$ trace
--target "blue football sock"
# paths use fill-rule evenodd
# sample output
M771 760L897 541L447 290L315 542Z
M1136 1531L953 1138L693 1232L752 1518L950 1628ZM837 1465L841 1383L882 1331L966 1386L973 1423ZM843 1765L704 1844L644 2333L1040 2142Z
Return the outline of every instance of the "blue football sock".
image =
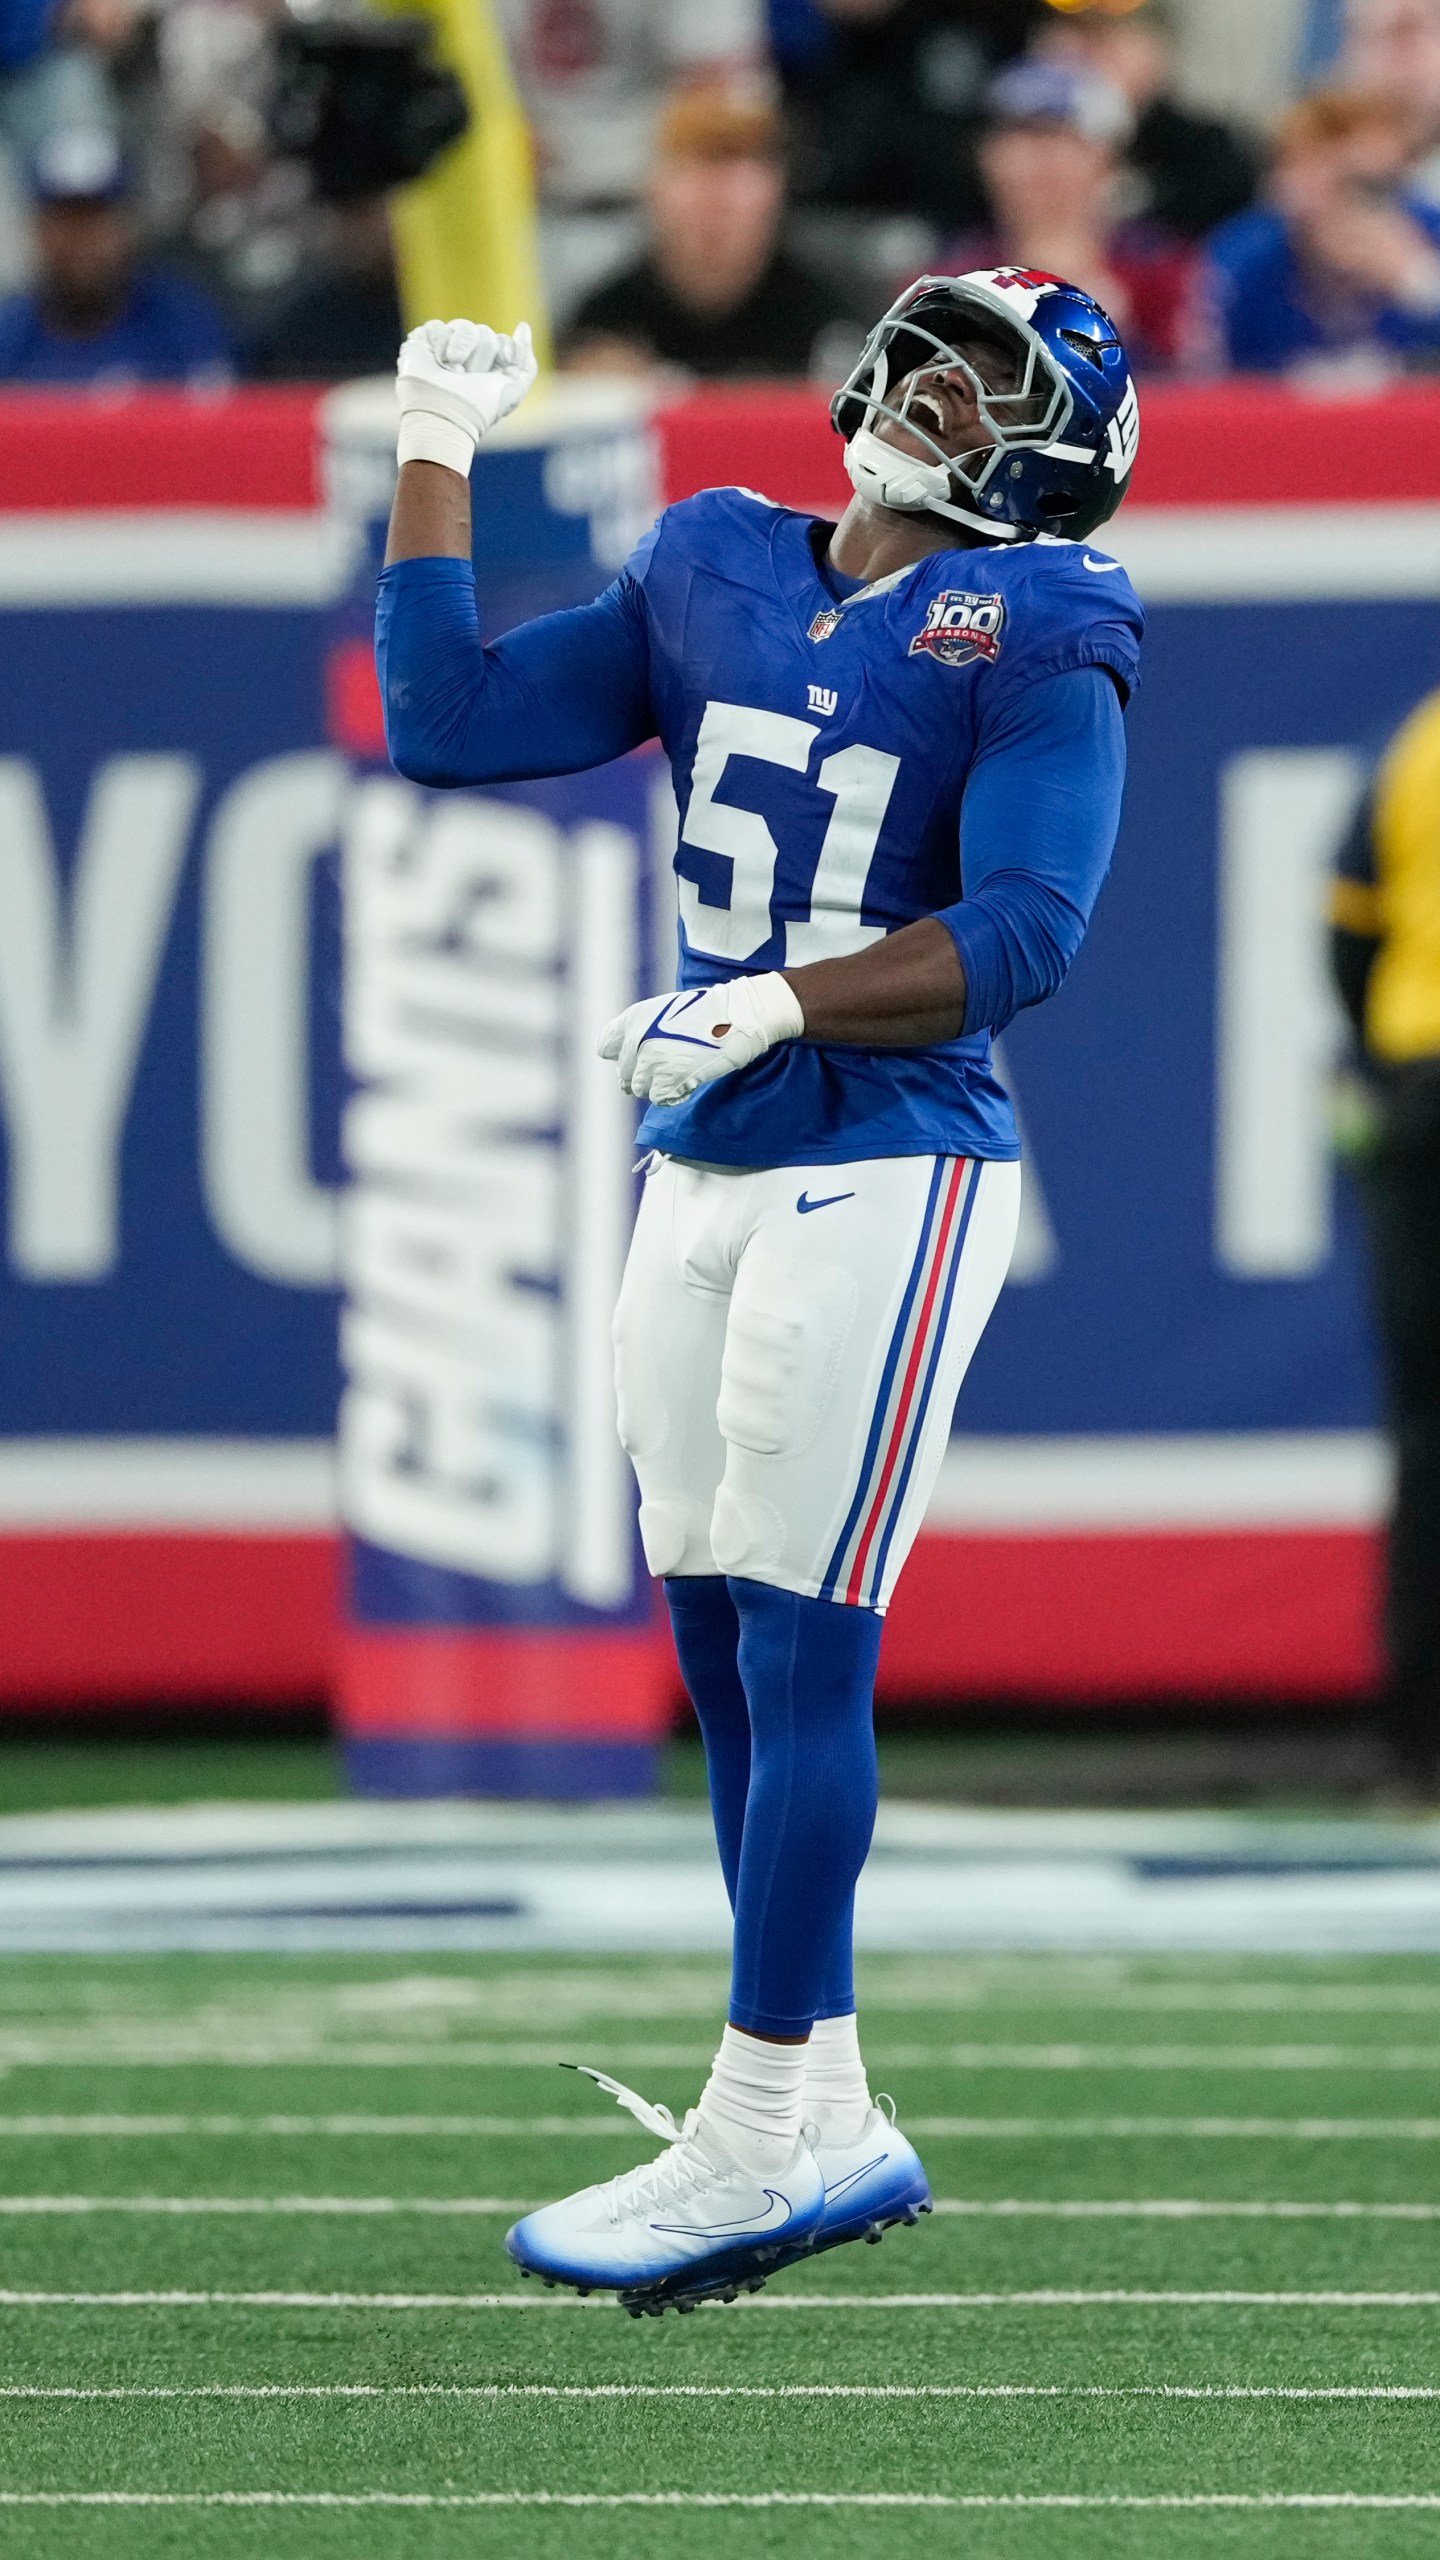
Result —
M680 1671L700 1725L706 1756L712 1814L722 1870L732 1910L735 1904L751 1759L750 1715L738 1666L739 1618L726 1581L720 1576L668 1577L664 1584Z
M731 2022L764 2036L805 2036L818 2015L841 2014L854 2005L849 1972L850 1929L855 1885L872 1837L878 1790L873 1724L873 1693L883 1621L873 1610L817 1600L733 1576L727 1582L740 1627L738 1661L750 1718L750 1772L737 1886Z
M855 1894L852 1885L833 1935L830 1954L824 1969L815 2008L816 2019L852 2015L856 2008L853 1946Z
M680 1670L699 1723L706 1756L711 1807L723 1875L732 1910L735 1906L751 1763L751 1718L738 1663L740 1619L724 1577L667 1577L664 1586ZM853 1890L845 1900L817 2001L816 2016L846 2015L853 2011Z

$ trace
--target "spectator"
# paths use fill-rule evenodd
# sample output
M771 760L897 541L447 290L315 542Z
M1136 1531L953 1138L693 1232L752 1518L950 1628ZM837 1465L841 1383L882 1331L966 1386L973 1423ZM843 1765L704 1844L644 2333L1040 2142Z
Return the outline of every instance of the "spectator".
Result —
M1113 317L1136 369L1169 370L1189 351L1195 265L1189 250L1152 227L1117 221L1124 153L1132 128L1131 110L1120 91L1094 73L1058 63L1032 59L1015 63L1000 74L990 90L991 119L981 144L980 163L993 217L993 228L952 241L941 262L951 270L1012 264L1062 275L1095 296Z
M215 308L194 287L142 264L123 163L113 136L101 131L73 130L52 135L37 152L32 171L37 273L35 288L0 305L0 380L33 384L116 385L141 381L220 382L229 370L230 348Z
M356 202L324 208L321 252L317 267L284 301L249 343L244 369L253 379L339 381L388 371L404 333L396 282L388 206L385 196L370 196Z
M847 319L838 297L780 246L785 184L778 119L768 108L746 107L715 92L698 92L673 104L665 121L649 188L650 244L642 259L587 296L575 317L566 362L573 369L639 372L666 365L709 377L792 375L833 368L823 343Z
M1406 189L1403 179L1409 141L1404 125L1382 101L1330 90L1289 109L1278 130L1268 201L1224 224L1209 243L1209 294L1216 362L1248 372L1333 372L1337 366L1372 373L1433 364L1440 355L1440 209Z
M283 14L276 0L166 0L153 22L154 83L129 83L127 132L143 119L146 129L140 143L149 179L148 209L156 228L172 243L183 268L217 297L238 336L249 338L296 286L310 245L309 184L304 167L271 153L265 114L274 79L274 21Z
M1428 200L1440 202L1440 0L1347 0L1344 43L1339 74L1340 82L1384 101L1400 121L1407 137L1410 188Z
M1388 1555L1386 1724L1401 1776L1432 1792L1440 1778L1440 693L1424 699L1392 740L1339 858L1332 899L1332 955L1336 982L1357 1036L1371 1096L1370 1126L1358 1162L1371 1236L1378 1313L1398 1467Z
M1175 53L1171 17L1164 0L1141 0L1141 5L1121 17L1097 10L1066 19L1041 35L1035 48L1045 59L1067 63L1105 78L1125 95L1135 121L1128 152L1131 186L1128 210L1152 220L1171 234L1194 241L1252 202L1260 172L1260 152L1235 127L1182 106L1174 94Z
M0 0L0 298L32 281L33 262L24 177L34 154L52 133L73 128L116 130L115 104L105 70L82 43L57 41L57 13L51 0Z
M541 205L541 243L556 322L562 328L578 297L623 258L634 255L644 234L643 198L660 124L671 98L689 86L733 87L766 67L763 0L497 0L518 87L534 134Z
M174 27L185 19L190 0L166 0L158 8L152 0L63 0L58 20L71 47L81 50L107 87L133 189L133 210L148 240L178 232L190 208L192 176L187 135L178 118L166 58ZM74 113L66 121L72 124L96 121ZM231 16L241 14L232 1Z
M48 41L53 0L6 0L6 5L0 8L0 70L23 68L39 56Z
M786 96L794 130L796 193L805 201L918 217L942 229L984 219L985 201L974 157L987 87L997 67L1019 54L1049 14L1042 0L820 0L834 31L830 47L791 67Z

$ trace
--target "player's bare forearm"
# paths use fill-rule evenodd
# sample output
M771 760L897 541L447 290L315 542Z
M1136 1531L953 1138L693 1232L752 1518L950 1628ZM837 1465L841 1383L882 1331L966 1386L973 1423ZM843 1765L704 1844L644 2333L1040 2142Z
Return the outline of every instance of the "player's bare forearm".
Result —
M469 560L472 550L470 482L457 471L429 461L408 461L401 466L390 521L385 565L410 559L449 557Z
M963 1028L967 993L964 972L953 937L939 921L924 918L855 953L782 972L803 1010L807 1039L871 1047L925 1047L958 1038Z

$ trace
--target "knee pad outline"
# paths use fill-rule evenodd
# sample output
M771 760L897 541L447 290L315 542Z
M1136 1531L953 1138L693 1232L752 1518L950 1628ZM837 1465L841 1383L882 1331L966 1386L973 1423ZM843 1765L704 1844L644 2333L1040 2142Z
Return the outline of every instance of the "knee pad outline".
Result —
M661 1578L674 1573L685 1559L691 1542L691 1526L687 1506L681 1501L654 1497L642 1500L639 1509L639 1527L648 1570L653 1577Z
M710 1547L719 1572L743 1576L763 1566L774 1568L781 1562L787 1537L783 1515L751 1489L737 1486L727 1478L717 1492L710 1527Z

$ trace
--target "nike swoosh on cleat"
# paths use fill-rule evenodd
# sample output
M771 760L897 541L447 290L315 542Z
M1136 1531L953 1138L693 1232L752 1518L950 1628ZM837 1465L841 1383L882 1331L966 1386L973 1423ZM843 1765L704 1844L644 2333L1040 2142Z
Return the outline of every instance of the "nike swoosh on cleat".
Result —
M650 2229L665 2235L701 2237L743 2235L764 2230L768 2225L773 2226L777 2212L787 2220L792 2212L790 2201L776 2191L764 2189L768 2202L765 2215L759 2218L747 2217L738 2222L714 2225L664 2225L652 2223Z
M826 2185L825 2196L827 2203L844 2194L872 2171L883 2164L889 2156L888 2152L876 2157L831 2185Z
M1092 559L1088 554L1083 556L1083 564L1086 569L1096 574L1114 573L1122 568L1123 564L1115 561Z
M821 1199L812 1199L804 1191L797 1199L796 1206L798 1214L805 1214L856 1197L855 1193L851 1191L840 1195L830 1195Z

